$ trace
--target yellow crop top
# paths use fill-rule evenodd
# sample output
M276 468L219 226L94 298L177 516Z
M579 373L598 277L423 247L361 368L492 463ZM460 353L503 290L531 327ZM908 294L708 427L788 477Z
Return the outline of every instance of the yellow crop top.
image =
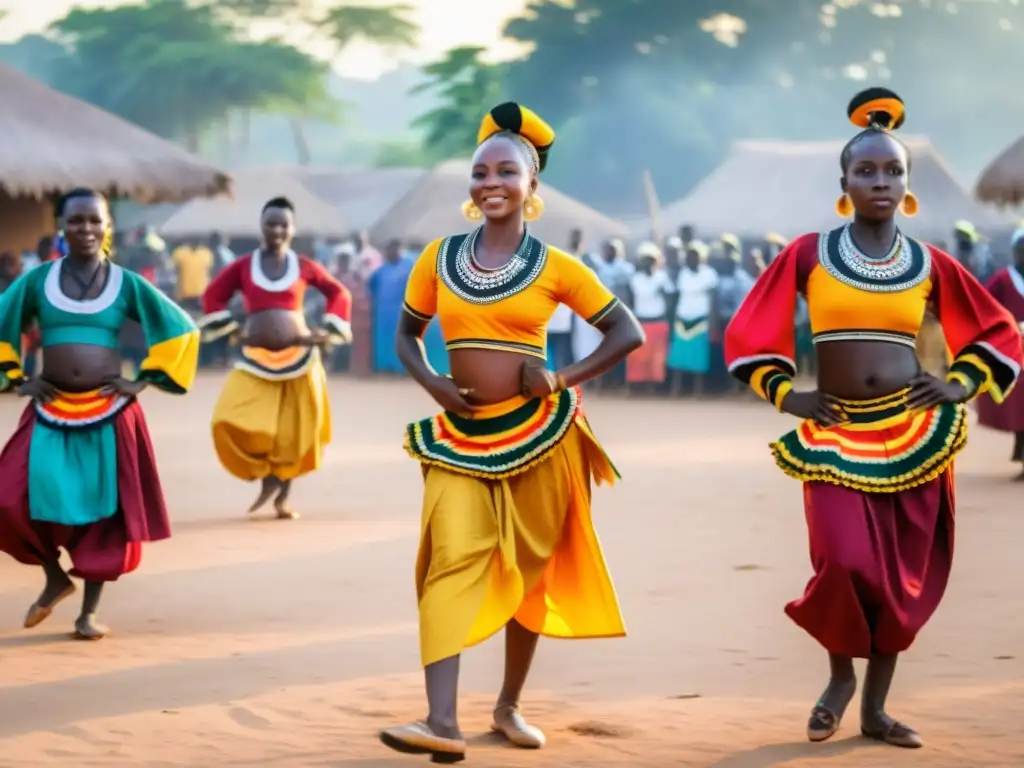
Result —
M619 301L580 260L527 234L522 244L504 268L487 271L477 265L472 255L479 229L473 233L436 240L427 246L412 269L405 293L404 311L425 322L438 315L447 350L474 348L506 350L546 358L547 323L559 304L564 304L594 326L613 310Z
M818 267L810 270L804 289L814 343L848 340L871 340L891 342L914 348L933 289L931 274L931 254L925 246L909 238L899 237L888 257L869 264L848 254L854 247L847 227L822 235L818 239Z

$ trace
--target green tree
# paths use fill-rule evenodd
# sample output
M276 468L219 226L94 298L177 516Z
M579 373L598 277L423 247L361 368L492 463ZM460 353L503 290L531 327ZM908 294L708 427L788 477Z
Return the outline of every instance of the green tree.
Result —
M439 106L420 116L414 121L413 126L423 131L424 152L435 161L470 154L476 143L477 132L484 112L502 100L503 67L482 62L481 57L486 49L475 46L465 46L450 50L441 60L425 65L423 72L427 79L412 89L411 93L433 92L439 99Z
M68 91L162 135L180 140L196 151L205 132L222 123L232 108L256 108L293 114L299 110L331 113L331 101L325 89L326 65L277 39L254 42L240 39L234 26L220 18L212 5L190 3L183 0L148 0L145 4L90 10L75 9L53 25L53 32L70 54L56 66L55 81Z
M1006 93L995 73L1009 71L1024 60L1024 6L1015 0L929 2L922 0L882 3L853 0L789 0L785 3L750 0L535 0L505 27L505 35L528 46L530 53L507 66L506 93L520 94L557 128L560 143L552 158L551 180L570 192L610 208L625 197L641 201L639 178L650 167L664 198L681 195L721 158L731 141L740 138L831 138L849 133L843 118L845 103L859 86L889 84L908 100L908 131L948 137L942 146L961 147L960 136L1005 130L1009 122L977 119L995 103L1012 106L1018 126L1024 115L1023 95Z

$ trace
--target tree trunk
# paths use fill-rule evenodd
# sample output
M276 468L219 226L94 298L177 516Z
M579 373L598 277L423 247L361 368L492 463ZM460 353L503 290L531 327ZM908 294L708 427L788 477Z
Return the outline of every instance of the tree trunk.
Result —
M309 166L311 163L311 154L302 119L298 117L290 117L289 122L295 147L298 164L301 166Z

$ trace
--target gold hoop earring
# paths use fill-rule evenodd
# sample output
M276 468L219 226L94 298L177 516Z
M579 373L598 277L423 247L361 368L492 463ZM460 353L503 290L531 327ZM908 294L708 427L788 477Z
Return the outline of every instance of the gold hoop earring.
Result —
M479 222L484 218L483 213L471 199L466 201L461 205L462 214L467 221L474 222Z
M904 216L911 217L916 216L919 211L919 200L913 193L908 191L899 206L899 210Z
M524 205L523 214L526 221L530 222L538 220L544 214L545 206L543 199L539 195L533 194L527 200Z
M851 200L848 194L844 193L837 201L835 205L835 210L838 215L843 218L850 218L854 212L854 208Z

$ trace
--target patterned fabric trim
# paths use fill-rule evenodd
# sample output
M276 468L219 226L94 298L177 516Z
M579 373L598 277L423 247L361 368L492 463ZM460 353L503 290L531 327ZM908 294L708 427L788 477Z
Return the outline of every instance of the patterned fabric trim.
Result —
M477 228L472 234L447 237L439 249L436 265L436 272L442 283L459 298L472 304L483 305L495 303L525 290L539 277L547 261L547 246L527 232L520 246L503 268L492 271L482 270L476 264L474 258L474 246L481 230Z
M883 259L870 259L861 254L854 244L850 234L850 225L819 235L818 251L819 263L832 276L844 284L869 292L901 292L920 284L929 278L931 273L931 252L915 240L898 233L892 251Z
M674 332L676 337L685 340L693 339L705 334L709 331L709 322L707 317L701 318L688 319L676 318L674 325Z
M328 331L330 342L336 344L347 344L352 342L352 330L349 322L333 314L326 314L323 319L324 328Z
M233 334L238 330L240 326L233 316L230 310L221 310L203 316L196 321L202 342L208 343Z
M503 415L478 419L466 418L447 412L408 425L404 442L405 451L423 464L436 466L465 475L488 479L500 479L516 475L526 471L548 457L577 419L583 420L579 388L572 388L544 398L534 399Z
M315 347L292 347L282 350L270 350L254 347L242 347L240 359L235 363L234 368L268 381L282 381L294 379L304 375L311 365L319 359L319 350Z
M837 330L815 333L812 338L814 344L838 341L877 341L893 343L908 347L912 349L916 349L916 336L912 334L882 330L858 329L860 330Z
M452 340L446 343L446 350L451 351L461 349L488 349L520 353L546 359L546 350L538 346L519 342L490 339L464 338Z
M840 400L847 422L836 427L823 427L809 420L771 445L776 462L786 475L805 482L826 482L872 493L896 493L921 485L941 475L952 463L955 456L966 444L967 408L959 404L944 404L925 411L909 411L906 405L907 389L889 396L867 401Z
M96 390L84 393L71 393L61 392L49 402L41 403L37 401L33 403L37 418L49 426L60 429L73 430L93 428L111 421L134 399L124 395L102 395Z
M729 374L750 385L756 375L766 368L777 368L785 372L791 377L796 377L796 363L791 359L777 354L761 354L736 359L729 367Z
M991 345L984 343L974 343L965 347L958 353L951 366L951 372L959 372L976 384L975 391L987 391L997 403L1003 402L1012 389L1020 373L1020 367L1012 360L1001 354Z
M614 298L600 310L590 317L586 319L586 322L591 325L596 325L608 316L620 303L618 297Z
M404 302L402 307L405 312L415 318L425 322L429 322L433 319L433 315L425 314L416 310L407 303L409 302Z

